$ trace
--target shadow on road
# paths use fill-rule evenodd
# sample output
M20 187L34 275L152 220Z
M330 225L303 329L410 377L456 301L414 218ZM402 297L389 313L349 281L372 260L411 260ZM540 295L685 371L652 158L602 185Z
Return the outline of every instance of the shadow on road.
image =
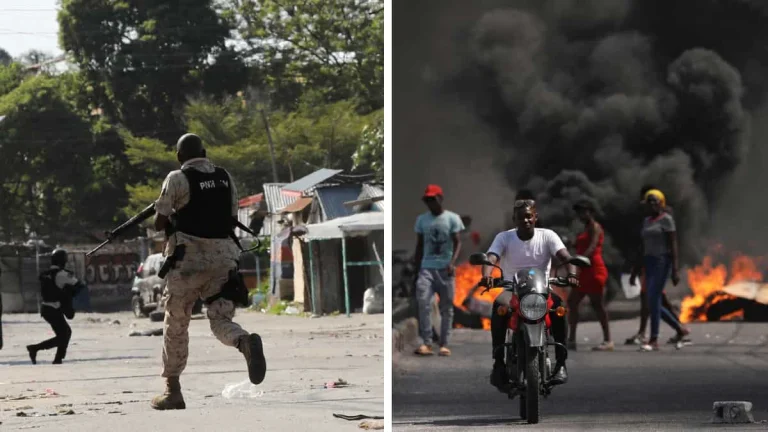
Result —
M87 358L68 360L63 361L65 364L70 363L77 363L97 361L125 360L136 359L147 359L153 357L145 356L120 356L116 357L105 357ZM31 365L31 361L29 359L25 360L20 360L0 362L0 366L10 366L27 365ZM44 365L49 363L44 360L38 359L38 365Z
M527 424L527 421L519 418L514 419L498 418L466 418L460 419L456 419L425 421L403 422L394 422L403 425L424 426L447 427L474 427L493 426L520 425Z

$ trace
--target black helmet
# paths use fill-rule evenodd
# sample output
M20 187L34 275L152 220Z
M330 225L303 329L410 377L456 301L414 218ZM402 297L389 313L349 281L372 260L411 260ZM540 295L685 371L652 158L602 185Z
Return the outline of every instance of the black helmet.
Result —
M52 265L55 265L60 267L64 267L68 260L67 256L67 252L63 249L55 249L52 253L51 257L51 261Z
M202 151L204 149L202 139L197 135L192 133L188 133L181 136L178 140L176 145L177 147L177 151L182 151L183 148L185 151L198 152Z

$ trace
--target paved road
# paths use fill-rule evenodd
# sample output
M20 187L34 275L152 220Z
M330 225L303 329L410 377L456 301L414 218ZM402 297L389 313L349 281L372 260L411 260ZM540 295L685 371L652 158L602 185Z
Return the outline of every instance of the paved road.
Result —
M160 375L162 337L128 337L128 332L158 327L147 319L138 320L127 314L78 314L73 321L73 341L63 365L50 365L54 351L40 352L37 365L31 365L24 346L50 336L50 330L39 316L31 314L6 314L2 317L6 339L0 357L0 430L69 431L83 432L90 431L131 432L144 431L356 431L359 422L333 418L332 413L384 415L384 337L382 315L325 317L314 319L284 316L280 317L249 312L238 312L235 321L263 336L268 366L267 378L257 389L257 397L249 399L226 399L221 395L225 385L247 381L245 362L238 352L219 343L211 333L206 319L193 319L190 329L190 355L188 365L181 379L187 410L161 412L150 409L149 400L164 389ZM347 380L349 387L326 389L323 384L340 378Z
M655 353L640 353L634 347L620 346L613 352L589 352L588 347L599 339L600 334L597 323L586 323L579 327L580 342L589 337L590 341L582 350L570 353L569 362L570 383L557 388L541 408L542 422L536 426L528 425L517 417L518 399L511 401L490 386L490 333L476 330L457 330L453 339L453 356L449 358L417 358L407 353L398 356L393 374L393 417L394 431L450 431L469 430L492 431L523 427L527 430L607 430L614 431L719 430L724 428L710 423L713 401L744 400L754 402L753 413L756 421L768 421L768 326L764 324L706 323L692 325L694 344L679 351L670 345ZM614 338L623 340L636 330L636 320L613 322ZM735 427L728 425L727 430L768 430L768 423ZM669 329L662 328L662 337L669 337Z

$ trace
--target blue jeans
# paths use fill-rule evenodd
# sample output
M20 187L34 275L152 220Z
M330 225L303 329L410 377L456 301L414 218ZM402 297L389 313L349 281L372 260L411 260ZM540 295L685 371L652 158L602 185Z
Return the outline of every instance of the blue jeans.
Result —
M671 255L665 255L661 256L645 256L644 260L646 284L646 300L649 306L651 330L650 339L655 342L658 338L661 318L679 333L682 329L682 325L674 315L668 310L662 306L662 294L671 270L672 260Z
M449 275L447 269L421 269L416 284L416 294L418 306L419 333L423 344L430 345L432 340L431 306L433 297L435 293L439 295L439 307L441 319L440 346L447 346L454 313L453 305L455 286L455 279L453 275Z

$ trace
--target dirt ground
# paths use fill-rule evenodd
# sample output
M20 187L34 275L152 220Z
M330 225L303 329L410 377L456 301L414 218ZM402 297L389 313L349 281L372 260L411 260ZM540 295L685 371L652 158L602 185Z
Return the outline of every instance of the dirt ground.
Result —
M37 314L10 314L2 316L5 344L0 353L0 425L1 430L77 431L134 431L165 430L216 431L273 430L290 431L330 431L359 430L359 422L334 418L332 414L384 416L384 346L383 315L363 315L311 318L269 315L239 310L235 320L245 328L262 335L268 364L267 378L255 391L255 397L228 399L221 395L226 385L247 382L246 364L240 352L218 342L211 333L206 318L193 319L190 328L190 359L181 379L187 410L161 412L150 409L149 400L164 389L161 371L162 336L129 336L130 332L159 328L162 324L134 318L131 313L97 314L78 314L70 323L73 328L72 342L64 365L52 365L54 350L39 352L37 365L31 365L25 346L53 336L47 324ZM343 380L349 384L325 389L327 383Z

